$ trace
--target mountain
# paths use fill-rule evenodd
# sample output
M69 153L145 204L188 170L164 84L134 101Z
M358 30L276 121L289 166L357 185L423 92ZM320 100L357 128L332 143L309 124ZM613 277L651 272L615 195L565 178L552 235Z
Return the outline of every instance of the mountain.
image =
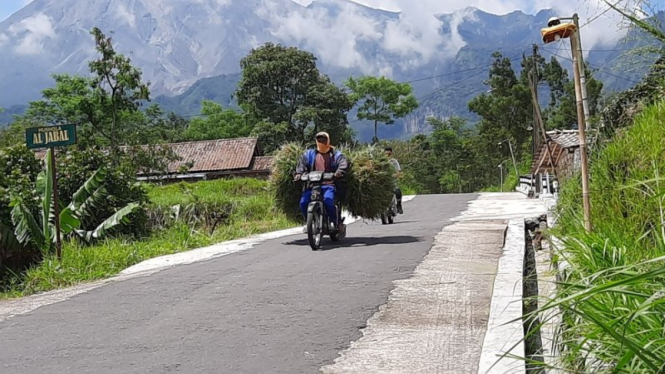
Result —
M314 52L319 59L321 69L339 84L349 76L365 74L386 75L400 81L411 81L422 104L418 112L388 130L388 136L401 136L422 130L423 120L428 115L446 116L454 114L469 116L466 105L469 99L486 89L481 82L486 78L492 52L497 50L512 58L517 67L523 53L530 53L532 43L540 43L540 30L552 13L548 9L531 16L518 11L503 15L493 15L474 8L466 8L450 14L429 15L412 12L397 13L369 8L348 0L318 0L305 7L288 0L99 0L84 2L77 0L35 0L0 24L0 78L6 88L0 90L0 107L13 107L39 98L41 90L52 85L51 73L87 74L87 62L97 56L89 30L96 26L113 38L115 48L132 59L150 82L155 101L184 115L197 114L202 99L209 99L233 107L231 95L239 78L239 60L252 49L268 41L296 46ZM609 60L606 52L591 53L587 61L593 64L616 67L616 60Z

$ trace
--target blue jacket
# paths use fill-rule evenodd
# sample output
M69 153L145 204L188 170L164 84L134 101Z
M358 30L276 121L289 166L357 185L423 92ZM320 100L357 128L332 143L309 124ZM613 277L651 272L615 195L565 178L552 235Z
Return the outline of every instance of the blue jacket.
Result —
M315 159L318 152L316 149L309 149L302 155L296 168L296 173L301 174L312 171L314 167ZM330 167L335 171L340 171L345 174L348 170L348 162L346 156L341 152L337 150L331 150L331 163Z

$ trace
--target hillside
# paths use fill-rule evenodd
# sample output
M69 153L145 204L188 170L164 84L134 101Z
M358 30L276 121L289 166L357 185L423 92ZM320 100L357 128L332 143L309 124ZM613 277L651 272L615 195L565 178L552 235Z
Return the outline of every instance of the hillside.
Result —
M239 60L253 48L268 41L297 46L316 53L322 70L340 84L346 77L364 74L387 75L399 81L412 81L417 95L423 99L421 108L405 122L390 128L391 136L400 137L420 131L426 116L469 115L465 105L470 98L483 91L491 54L498 49L518 66L522 53L530 53L532 44L540 42L539 31L553 13L547 9L532 15L518 11L503 15L489 14L473 7L414 21L412 16L369 8L348 0L319 0L305 7L290 0L203 0L188 3L176 0L103 0L87 3L71 0L35 0L0 24L0 78L5 83L0 91L0 107L11 108L16 114L29 101L39 98L41 90L52 85L51 73L87 74L87 62L95 56L93 41L88 32L95 25L113 37L116 50L131 57L151 84L154 101L185 116L196 115L203 99L213 100L227 106L234 106L231 96L238 78ZM622 89L643 72L638 69L627 78L619 67L623 57L616 52L617 46L597 48L591 50L588 60L590 64L619 74L606 75L609 90ZM11 117L5 112L0 121L6 123Z

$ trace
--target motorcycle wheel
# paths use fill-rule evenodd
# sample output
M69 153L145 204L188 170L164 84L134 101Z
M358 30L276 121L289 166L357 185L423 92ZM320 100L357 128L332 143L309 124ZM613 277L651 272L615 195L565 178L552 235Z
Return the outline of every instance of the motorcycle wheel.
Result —
M391 213L390 215L387 215L387 220L388 224L394 224L394 217Z
M308 214L307 221L307 231L308 241L312 250L316 251L316 250L320 249L323 234L322 230L320 214L316 211L315 211Z
M383 225L389 224L388 223L388 218L387 214L383 213L381 215L381 221Z

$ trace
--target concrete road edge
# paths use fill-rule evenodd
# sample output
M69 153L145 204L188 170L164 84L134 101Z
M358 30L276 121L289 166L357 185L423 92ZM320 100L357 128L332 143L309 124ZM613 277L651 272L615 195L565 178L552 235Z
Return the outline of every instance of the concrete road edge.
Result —
M522 373L526 372L524 361L513 357L525 357L524 335L522 319L523 275L525 248L525 224L524 219L513 219L509 221L502 255L499 261L497 274L495 280L486 335L485 334L479 365L478 374L491 374Z

